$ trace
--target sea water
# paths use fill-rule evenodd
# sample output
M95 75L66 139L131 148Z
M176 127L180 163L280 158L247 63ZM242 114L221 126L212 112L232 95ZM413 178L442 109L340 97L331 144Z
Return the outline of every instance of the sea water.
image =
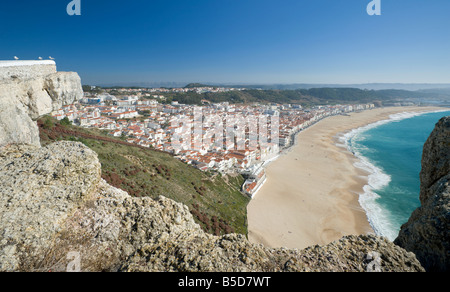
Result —
M353 130L341 137L342 141L355 156L359 158L356 166L369 172L368 184L364 188L364 193L360 195L360 204L365 209L369 222L377 235L384 236L393 241L397 236L402 224L407 222L411 214L420 204L419 198L420 186L419 174L421 169L421 162L423 146L436 124L442 117L450 115L450 110L428 113L403 113L391 115L389 119L377 122L364 127Z

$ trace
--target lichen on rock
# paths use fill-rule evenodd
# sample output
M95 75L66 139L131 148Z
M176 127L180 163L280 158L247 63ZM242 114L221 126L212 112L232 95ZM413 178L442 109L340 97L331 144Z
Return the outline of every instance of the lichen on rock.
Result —
M57 142L41 148L35 118L81 98L82 92L79 76L75 73L53 72L53 68L46 68L44 76L38 71L29 73L23 68L15 71L28 78L10 78L8 71L7 78L0 79L0 271L66 271L72 259L70 255L79 255L80 271L206 271L210 272L279 271L424 271L416 256L382 237L371 235L348 236L324 246L313 246L303 250L280 248L274 249L250 243L244 235L232 234L217 236L205 233L195 221L187 206L164 197L156 199L131 197L125 192L109 185L101 178L101 166L96 153L81 143L71 142ZM448 205L435 195L435 191L448 188L448 180L434 182L434 176L429 180L428 190L434 189L422 198L424 206L430 202L436 212ZM432 159L440 172L441 166L446 161ZM446 224L448 233L448 211L440 220ZM448 147L448 134L442 143ZM431 145L429 151L436 151Z
M0 147L10 143L40 146L38 127L34 121L39 117L61 108L64 105L71 104L82 98L83 94L80 77L74 72L58 72L50 73L46 71L47 74L36 76L30 79L17 78L5 79L0 79Z
M42 148L12 145L4 148L0 157L0 225L2 229L0 235L0 271L65 271L69 261L67 255L72 252L80 254L82 271L228 271L232 272L257 271L366 271L368 267L367 255L371 252L378 252L382 259L380 267L382 271L423 271L412 253L407 252L385 239L374 236L349 236L323 247L316 246L304 250L274 249L251 243L243 235L235 234L216 236L205 233L197 224L186 206L163 197L156 200L149 198L133 198L126 193L109 185L101 179L100 163L95 153L81 143L71 142L57 142Z

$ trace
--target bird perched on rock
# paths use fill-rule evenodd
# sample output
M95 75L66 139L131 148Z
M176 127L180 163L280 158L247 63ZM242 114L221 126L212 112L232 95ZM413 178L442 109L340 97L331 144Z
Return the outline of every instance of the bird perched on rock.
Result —
M42 57L38 57L39 60L43 60L43 58Z
M49 57L50 60L56 60L50 56Z
M18 60L20 59L16 56L14 56L15 61L16 60Z

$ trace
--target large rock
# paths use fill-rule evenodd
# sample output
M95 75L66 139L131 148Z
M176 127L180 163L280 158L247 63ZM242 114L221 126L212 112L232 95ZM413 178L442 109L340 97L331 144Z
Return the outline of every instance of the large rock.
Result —
M22 79L17 77L0 80L0 147L10 143L35 145L40 146L38 129L34 120L43 115L48 114L54 110L60 109L64 105L71 104L82 98L83 94L80 78L77 73L71 72L59 72L28 79Z
M196 223L186 206L163 197L156 200L149 198L132 198L126 193L109 185L101 179L101 166L95 153L82 144L73 142L59 142L40 148L38 129L33 120L83 96L79 76L75 73L55 73L56 68L52 64L41 68L27 62L25 67L17 63L3 63L0 78L0 271L63 271L67 270L98 271L369 271L424 271L413 253L408 252L383 238L375 236L349 236L325 246L315 246L304 250L272 249L250 243L243 235L231 234L219 237L204 233Z
M280 248L272 249L263 246L250 243L243 235L232 234L219 237L201 233L187 234L183 237L167 236L158 242L142 246L122 265L121 270L135 272L175 271L180 272L215 272L219 271L228 272L359 272L375 271L418 272L424 271L414 255L407 252L386 239L371 235L348 236L324 246L315 246L302 250Z
M37 148L33 146L19 146L13 145L6 147L0 154L0 270L15 270L26 269L30 266L34 267L40 262L51 246L56 235L63 230L63 223L86 198L96 190L100 179L101 168L95 153L82 145L71 142L66 142L51 145L44 148Z
M75 255L79 255L80 270L85 271L365 271L369 270L392 271L424 271L414 255L409 253L383 238L372 236L349 236L323 247L315 246L302 251L286 249L272 249L250 243L243 235L231 234L219 237L205 233L196 223L186 206L163 197L156 200L149 198L132 198L126 193L108 185L101 179L100 165L96 154L82 144L73 142L58 142L42 148L10 145L4 148L0 156L0 265L0 271L65 271Z
M442 118L436 125L435 128L426 142L423 147L422 168L420 174L421 186L420 199L422 204L426 203L428 199L436 194L436 190L432 188L437 182L450 174L450 116Z
M440 120L427 141L424 145L422 163L422 170L420 174L421 183L420 196L421 206L413 212L407 223L402 226L398 237L394 242L409 251L414 252L419 260L427 271L450 271L450 117L445 117Z
M83 97L83 92L80 78L78 74L74 72L58 72L47 76L44 81L44 89L50 97L52 102L52 110L58 110L63 106L72 104L77 101Z
M39 138L39 132L37 124L32 120L28 114L27 108L22 104L7 96L1 94L1 84L0 87L0 148L5 145L11 143L28 144L38 146L40 145Z

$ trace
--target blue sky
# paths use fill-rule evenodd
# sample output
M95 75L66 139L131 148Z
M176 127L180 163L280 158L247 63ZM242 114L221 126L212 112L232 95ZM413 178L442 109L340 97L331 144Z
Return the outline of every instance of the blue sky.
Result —
M81 0L81 16L68 16L65 9L70 0L52 0L30 1L3 0L0 6L0 60L11 59L16 55L25 60L51 56L56 58L59 71L78 71L84 84L153 82L281 83L423 83L450 83L450 0L382 0L382 16L368 16L366 7L370 0L153 0Z

